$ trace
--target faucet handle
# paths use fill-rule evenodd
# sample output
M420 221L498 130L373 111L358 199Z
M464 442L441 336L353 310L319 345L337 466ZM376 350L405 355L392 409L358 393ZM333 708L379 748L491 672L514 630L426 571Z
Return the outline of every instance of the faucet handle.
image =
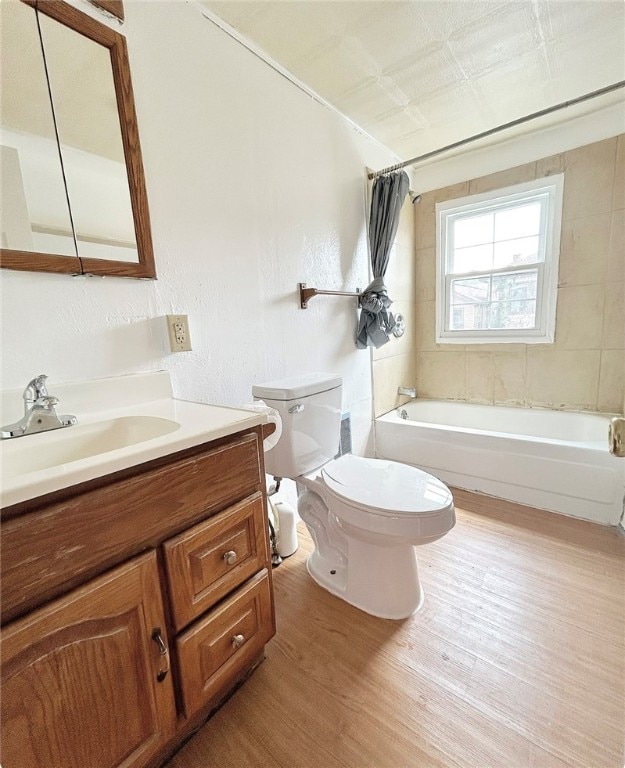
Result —
M33 404L40 398L49 396L45 383L48 377L46 374L40 374L30 381L24 391L23 396L24 399L27 404Z
M34 403L32 408L51 410L59 403L59 399L57 397L48 395L43 395L45 396L38 397Z

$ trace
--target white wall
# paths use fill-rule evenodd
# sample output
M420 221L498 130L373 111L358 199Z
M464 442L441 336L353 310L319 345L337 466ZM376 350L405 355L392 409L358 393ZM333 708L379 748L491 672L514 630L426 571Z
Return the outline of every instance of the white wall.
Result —
M52 393L55 381L81 380L163 368L170 370L177 397L215 403L238 404L249 401L252 383L302 371L324 370L344 374L344 407L352 412L355 450L363 450L369 433L371 408L370 353L354 348L355 307L351 299L315 298L307 311L300 310L296 290L299 280L320 288L349 289L366 286L368 274L364 206L364 167L384 167L396 161L393 155L355 131L344 120L303 93L204 18L195 3L175 2L126 2L126 21L122 29L127 37L149 199L158 276L157 282L61 276L2 271L2 388L23 387L34 374L47 372ZM162 318L167 313L188 313L194 352L169 355Z

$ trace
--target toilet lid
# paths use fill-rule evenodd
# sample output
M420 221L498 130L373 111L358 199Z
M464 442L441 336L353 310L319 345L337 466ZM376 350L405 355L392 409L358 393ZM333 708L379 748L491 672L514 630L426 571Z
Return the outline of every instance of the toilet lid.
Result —
M436 514L450 506L453 502L452 494L441 481L429 474L412 466L390 461L357 457L347 454L327 464L322 470L322 476L329 491L351 504L366 508L375 513L400 515L407 514Z

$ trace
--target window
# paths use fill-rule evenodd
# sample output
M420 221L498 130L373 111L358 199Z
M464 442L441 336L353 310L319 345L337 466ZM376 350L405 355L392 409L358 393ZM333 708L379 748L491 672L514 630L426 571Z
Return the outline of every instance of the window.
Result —
M554 340L563 179L562 174L487 193L437 204L437 310L436 337L437 343L496 343L503 342L548 343Z

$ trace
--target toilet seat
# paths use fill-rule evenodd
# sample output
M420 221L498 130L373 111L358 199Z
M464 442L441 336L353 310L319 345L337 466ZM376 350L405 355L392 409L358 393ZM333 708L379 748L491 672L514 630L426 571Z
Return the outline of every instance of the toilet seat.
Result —
M429 474L412 466L392 461L364 458L347 454L326 464L321 470L321 474L330 495L350 505L377 515L394 517L439 515L453 505L453 498L451 492L441 481Z

